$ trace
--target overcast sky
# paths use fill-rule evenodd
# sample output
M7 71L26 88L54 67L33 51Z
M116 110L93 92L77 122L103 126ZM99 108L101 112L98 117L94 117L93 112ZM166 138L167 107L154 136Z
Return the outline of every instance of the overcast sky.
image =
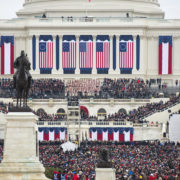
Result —
M22 8L22 3L23 5L24 0L0 0L0 19L8 19L16 17L16 16L15 12ZM165 12L166 14L166 18L171 19L177 18L180 19L180 0L159 0L161 7Z

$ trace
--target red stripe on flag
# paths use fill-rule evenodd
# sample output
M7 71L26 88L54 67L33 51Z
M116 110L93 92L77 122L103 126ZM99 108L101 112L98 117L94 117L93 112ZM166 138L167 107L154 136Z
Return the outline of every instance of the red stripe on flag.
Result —
M54 136L55 140L60 140L60 132L56 133L54 131Z
M162 74L162 42L159 47L159 74Z
M5 59L4 54L4 42L1 48L1 74L4 74L4 57Z
M172 74L172 48L170 42L169 45L169 56L168 61L169 59L168 66L168 74Z
M130 140L132 143L133 139L133 134L130 133Z
M10 64L11 71L10 69L11 74L14 74L14 65L13 67L14 61L14 47L11 42L11 57L10 62L11 60L11 66Z

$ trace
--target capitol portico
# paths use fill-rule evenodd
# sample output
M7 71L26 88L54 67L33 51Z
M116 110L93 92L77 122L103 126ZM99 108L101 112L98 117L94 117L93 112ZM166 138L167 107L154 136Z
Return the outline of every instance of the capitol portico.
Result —
M32 69L31 72L34 78L39 77L59 77L60 74L62 78L72 78L72 74L64 73L62 65L62 55L63 39L64 35L71 35L75 36L76 44L76 65L73 77L84 78L125 77L141 77L146 79L153 78L157 78L159 65L158 63L159 53L159 36L172 36L172 74L161 75L161 78L171 85L176 79L180 79L180 55L179 51L180 47L180 20L168 20L164 19L164 13L160 8L160 6L157 0L121 0L103 1L99 0L95 1L84 1L80 0L76 1L71 0L67 1L47 0L26 0L24 4L24 8L18 11L17 14L18 18L7 20L0 20L0 36L14 36L14 57L17 57L22 49L27 53L32 65ZM39 38L44 35L48 35L52 36L53 48L53 63L51 75L43 74L40 75L39 54ZM83 35L91 35L93 42L93 63L91 73L80 75L79 58L79 38ZM119 38L123 35L128 35L132 36L134 44L133 53L133 65L131 73L121 73L119 66ZM110 45L110 62L108 72L104 73L98 73L96 65L96 38L99 36L106 35L109 37ZM139 55L137 56L138 51L137 48L137 36L139 39ZM11 75L2 75L5 77L11 77ZM137 63L139 63L139 68L137 68ZM58 55L57 53L57 49L59 49ZM45 17L42 17L44 13Z

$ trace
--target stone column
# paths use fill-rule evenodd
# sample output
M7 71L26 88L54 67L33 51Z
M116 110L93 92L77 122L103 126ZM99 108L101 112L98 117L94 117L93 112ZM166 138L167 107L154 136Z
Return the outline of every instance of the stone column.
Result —
M97 74L96 67L96 35L93 35L93 63L92 74Z
M173 41L172 56L172 74L175 75L180 75L180 60L179 62L180 58L180 52L179 54L180 45L180 36L178 35L174 36L173 37ZM180 86L179 83L178 86Z
M121 36L117 35L116 36L116 74L120 74L119 61L119 37Z
M133 65L132 74L136 74L137 73L136 66L136 37L138 36L134 35L133 38Z
M81 36L77 35L76 36L76 67L75 74L80 74L79 63L79 37Z
M62 46L63 42L62 44L63 40L62 39L63 35L59 35L60 51L59 49L59 73L57 74L63 74L62 60Z
M39 35L35 35L36 37L36 68L35 72L36 74L40 74L39 63Z
M47 180L47 179L44 174L44 168L40 162L39 161L38 147L37 130L37 123L36 125L37 118L33 113L29 112L10 112L5 116L7 123L5 132L4 149L3 160L1 164L0 165L0 179L5 180L41 180Z
M33 64L33 59L32 52L33 54L32 49L32 37L34 36L30 35L32 36L27 36L26 39L26 47L25 52L27 55L31 64L31 68L30 73L34 74L33 73L34 71L33 70L33 66L32 68Z
M139 73L146 75L147 75L147 65L148 59L147 44L147 37L145 36L140 36L140 68Z
M113 72L113 35L109 35L110 39L110 63L109 74L113 74L114 70Z
M52 74L57 74L56 65L56 37L57 36L53 35L53 63Z

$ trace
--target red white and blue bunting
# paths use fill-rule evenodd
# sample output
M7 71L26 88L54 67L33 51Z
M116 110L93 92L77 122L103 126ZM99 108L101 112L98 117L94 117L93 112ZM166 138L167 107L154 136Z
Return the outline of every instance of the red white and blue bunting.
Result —
M91 128L89 129L90 135L90 140L95 141L115 141L124 142L133 141L133 139L134 129L132 128L101 128L97 127L99 128Z
M61 128L51 127L49 128L39 128L38 131L38 140L41 141L49 141L62 140L66 140L67 138L67 128Z

